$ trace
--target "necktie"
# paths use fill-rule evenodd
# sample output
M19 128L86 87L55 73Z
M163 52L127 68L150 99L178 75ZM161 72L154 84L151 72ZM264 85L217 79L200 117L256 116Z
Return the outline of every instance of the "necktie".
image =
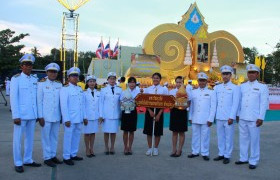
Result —
M91 93L94 98L94 91L91 92Z
M155 89L155 94L157 94L157 86Z
M111 87L112 91L113 96L114 94L114 87Z

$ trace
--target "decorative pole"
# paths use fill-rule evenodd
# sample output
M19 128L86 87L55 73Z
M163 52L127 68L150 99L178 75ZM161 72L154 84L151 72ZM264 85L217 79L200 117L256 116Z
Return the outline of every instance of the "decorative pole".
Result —
M214 49L212 58L211 63L211 68L214 67L219 67L219 65L217 53L216 44L216 40L215 42Z

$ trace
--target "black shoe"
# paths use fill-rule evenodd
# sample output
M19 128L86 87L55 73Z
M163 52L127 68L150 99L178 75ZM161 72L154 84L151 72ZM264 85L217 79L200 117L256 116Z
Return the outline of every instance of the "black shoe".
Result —
M95 154L91 154L91 157L95 157L96 155Z
M58 157L54 157L51 159L53 163L54 162L56 164L60 164L64 163L57 158Z
M241 161L236 161L235 164L238 165L248 164L248 161L243 162Z
M113 151L109 153L111 154L109 155L114 155L116 153Z
M23 166L15 166L15 171L19 173L23 173L24 171Z
M253 165L249 164L249 169L256 169L256 165Z
M63 159L63 162L68 165L73 166L74 164L74 162L70 159L67 160Z
M211 159L207 156L202 156L205 161L209 161Z
M132 155L133 153L132 152L128 152L128 155Z
M198 154L191 154L187 156L189 157L187 158L192 158L197 157L200 155Z
M176 157L176 152L171 154L170 153L170 157Z
M230 161L230 159L228 158L224 158L223 163L224 164L228 164Z
M56 167L56 164L50 159L46 160L45 159L44 164L45 164L50 167Z
M109 155L110 153L111 152L107 151L103 153L105 153L105 155Z
M78 161L80 161L84 159L82 157L74 156L76 157L71 157L71 160Z
M93 157L90 153L90 155L85 155L89 158L92 158Z
M36 167L40 167L41 165L41 164L33 162L33 163L24 164L24 166Z
M224 156L218 156L212 160L216 161L219 161L224 159Z

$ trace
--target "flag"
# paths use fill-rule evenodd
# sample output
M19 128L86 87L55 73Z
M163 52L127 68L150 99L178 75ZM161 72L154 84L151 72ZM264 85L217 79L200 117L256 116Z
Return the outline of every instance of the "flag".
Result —
M262 58L262 62L261 69L263 69L264 71L266 64L266 62L264 57Z
M104 50L103 55L105 58L110 58L111 56L110 42L111 41L109 41Z
M261 64L261 62L260 57L256 56L255 59L255 65L260 68Z
M103 55L104 47L102 39L96 51L96 54L97 58L102 59L103 59Z
M119 52L119 40L115 46L113 53L113 57L114 57L118 56Z

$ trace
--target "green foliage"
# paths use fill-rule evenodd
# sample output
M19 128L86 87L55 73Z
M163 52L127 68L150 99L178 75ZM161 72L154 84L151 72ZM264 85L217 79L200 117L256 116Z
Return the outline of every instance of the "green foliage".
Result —
M258 52L256 48L255 47L251 48L245 47L243 49L245 62L247 63L254 64L255 58L259 53Z
M2 79L6 76L11 76L16 69L18 69L19 65L19 59L21 58L22 54L20 51L24 48L24 45L20 44L19 44L22 39L25 39L23 38L30 35L28 34L23 34L15 35L15 32L9 29L5 29L5 30L0 31L0 75Z

